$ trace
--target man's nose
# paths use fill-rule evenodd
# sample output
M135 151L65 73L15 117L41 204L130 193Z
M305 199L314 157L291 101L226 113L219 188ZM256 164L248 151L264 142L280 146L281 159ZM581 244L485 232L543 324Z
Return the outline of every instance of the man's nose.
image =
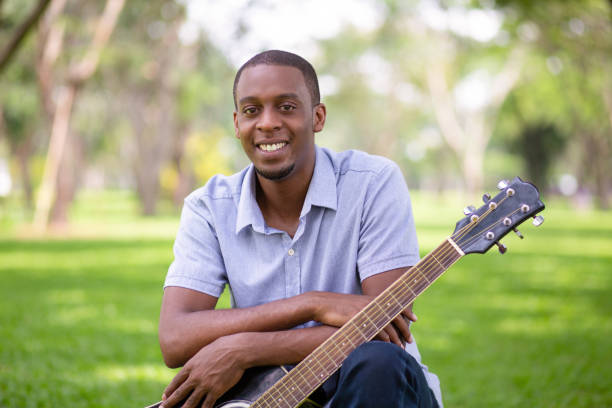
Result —
M269 132L279 130L281 126L281 122L278 113L271 109L264 109L258 119L259 119L257 125L257 129L263 132Z

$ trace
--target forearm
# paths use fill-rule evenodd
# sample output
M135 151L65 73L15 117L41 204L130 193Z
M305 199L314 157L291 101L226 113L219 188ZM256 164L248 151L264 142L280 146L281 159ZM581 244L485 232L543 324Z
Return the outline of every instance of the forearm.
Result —
M253 307L219 310L199 310L195 311L183 310L177 311L170 306L164 305L161 312L159 332L162 353L168 366L175 367L182 365L200 349L218 338L238 333L244 333L280 331L294 327L313 319L314 309L306 293L295 297L280 300Z
M228 338L236 348L239 360L245 369L256 366L292 364L297 364L334 333L338 328L323 325L308 328L271 332L252 332L235 334Z

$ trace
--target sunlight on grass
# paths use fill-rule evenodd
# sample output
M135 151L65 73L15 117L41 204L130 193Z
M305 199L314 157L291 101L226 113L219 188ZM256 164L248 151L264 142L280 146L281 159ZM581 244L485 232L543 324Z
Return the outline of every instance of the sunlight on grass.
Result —
M116 382L123 382L123 381L136 379L141 380L151 380L160 381L166 383L171 381L176 371L168 369L158 364L147 364L135 366L119 365L117 364L97 367L94 373L94 375L105 380Z

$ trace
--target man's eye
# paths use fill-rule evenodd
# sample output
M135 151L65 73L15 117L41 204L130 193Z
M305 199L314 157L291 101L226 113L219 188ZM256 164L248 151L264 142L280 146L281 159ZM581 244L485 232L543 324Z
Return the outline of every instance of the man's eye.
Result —
M247 115L251 115L257 112L255 107L248 107L243 109L243 113Z
M284 104L280 106L280 110L283 111L287 112L291 111L295 109L295 106L288 104Z

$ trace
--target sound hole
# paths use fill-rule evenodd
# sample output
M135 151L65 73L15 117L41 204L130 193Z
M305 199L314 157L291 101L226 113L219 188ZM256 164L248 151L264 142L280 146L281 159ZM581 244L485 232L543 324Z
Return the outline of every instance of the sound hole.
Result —
M218 406L218 408L248 408L250 405L250 403L243 401L231 401Z

